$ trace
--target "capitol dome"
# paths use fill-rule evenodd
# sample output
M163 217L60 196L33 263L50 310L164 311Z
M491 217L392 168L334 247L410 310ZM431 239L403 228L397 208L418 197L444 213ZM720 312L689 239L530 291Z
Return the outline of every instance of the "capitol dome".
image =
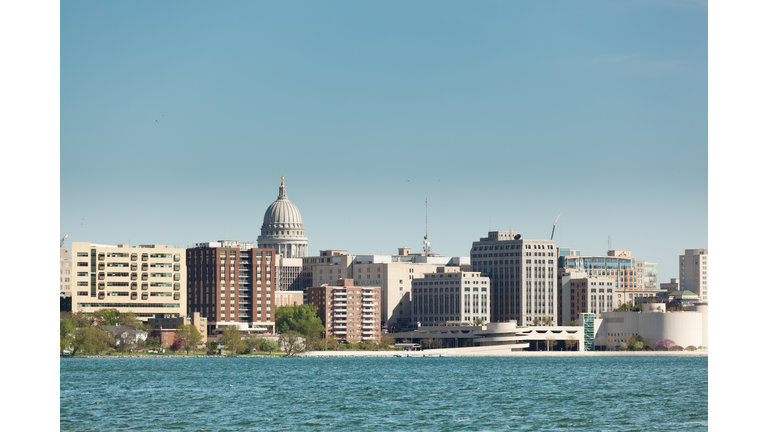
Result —
M261 229L261 234L258 238L258 248L274 248L277 253L281 254L286 258L295 258L307 256L308 239L304 234L304 228L299 210L287 197L283 176L277 200L270 205L265 212Z

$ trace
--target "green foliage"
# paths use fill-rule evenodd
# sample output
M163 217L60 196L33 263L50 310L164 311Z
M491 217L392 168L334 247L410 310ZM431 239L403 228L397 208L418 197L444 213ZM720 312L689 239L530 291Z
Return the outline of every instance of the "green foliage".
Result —
M570 326L576 326L578 325L577 322L578 321L572 320L570 322Z
M208 350L208 352L215 352L218 350L218 346L219 346L218 342L212 341L206 343L206 346Z
M379 343L379 347L387 349L395 345L396 342L394 338L388 335L384 335L381 339Z
M191 324L187 325L182 325L178 327L175 333L175 341L180 341L180 348L184 349L188 355L190 351L194 352L202 340L202 336L196 326Z
M107 349L114 344L114 340L110 334L96 327L90 326L86 327L81 327L76 330L72 342L72 351L71 355L73 356L78 352L82 352L88 354L98 353Z
M62 355L64 350L71 350L74 337L78 327L76 320L72 319L61 319L60 322L60 352Z
M642 305L640 304L633 306L631 306L627 303L623 303L623 304L619 306L620 307L614 309L614 311L632 311L637 312L642 310Z
M483 325L483 319L479 317L473 321L474 325L479 326Z
M296 355L294 354L302 353L306 350L306 346L302 337L298 332L291 330L287 330L289 331L282 332L279 337L280 344L282 345L283 349L289 357Z
M230 326L225 328L219 341L220 344L222 345L234 355L239 352L243 351L246 346L241 333L237 326Z
M317 337L325 330L322 324L322 320L316 315L317 309L316 305L306 304L295 306L281 306L276 309L275 318L276 328L279 333L284 333L290 331L295 332L307 339L313 339Z
M123 325L132 327L138 330L146 330L145 326L138 318L135 313L128 311L124 312L120 312L115 308L105 308L97 310L93 313L93 317L97 325Z
M267 352L271 353L280 350L280 344L277 340L271 339L259 339L259 345L258 350L262 352Z

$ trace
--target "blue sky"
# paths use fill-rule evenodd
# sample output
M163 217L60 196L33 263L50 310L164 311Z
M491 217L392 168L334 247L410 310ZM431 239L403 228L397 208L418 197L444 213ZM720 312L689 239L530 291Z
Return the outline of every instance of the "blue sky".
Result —
M425 228L425 198L429 199L429 236L435 253L467 257L472 242L491 230L519 230L525 238L548 238L555 218L562 212L554 237L557 245L581 250L582 254L605 254L609 235L613 249L630 249L637 258L658 263L660 282L677 276L677 257L688 248L708 248L708 13L705 1L485 2L83 2L60 3L60 235L77 242L186 245L221 239L256 241L265 209L276 199L281 175L285 176L289 197L301 211L312 255L321 249L345 249L355 254L394 253L397 247L420 248Z

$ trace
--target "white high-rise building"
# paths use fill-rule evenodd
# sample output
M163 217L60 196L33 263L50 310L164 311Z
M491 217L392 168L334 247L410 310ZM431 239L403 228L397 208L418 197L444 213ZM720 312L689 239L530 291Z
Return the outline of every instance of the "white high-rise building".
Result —
M299 258L308 256L308 240L305 234L300 211L287 197L286 190L283 177L277 200L272 203L265 212L261 229L261 234L258 238L258 248L268 248L273 249L284 258Z
M687 290L695 293L701 298L703 302L708 302L708 285L707 281L708 267L708 249L686 249L684 255L679 255L679 281L681 290Z

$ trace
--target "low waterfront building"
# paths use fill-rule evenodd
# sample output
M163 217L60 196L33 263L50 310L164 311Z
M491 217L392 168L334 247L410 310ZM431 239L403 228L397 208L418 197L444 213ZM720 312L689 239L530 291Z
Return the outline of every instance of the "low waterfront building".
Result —
M160 245L144 245L132 247L128 245L104 245L87 242L72 242L73 281L72 310L90 314L102 308L114 308L121 312L132 312L142 321L160 315L166 317L178 317L187 313L186 279L187 275L184 249Z
M395 333L391 335L398 343L411 344L417 344L422 348L437 341L435 348L492 348L506 349L514 351L539 351L584 350L584 326L532 326L518 327L515 321L501 323L489 323L481 326L467 325L421 326L411 331Z
M644 303L642 312L607 312L602 314L602 319L595 319L595 345L603 349L616 349L631 335L638 335L642 336L646 345L652 346L660 340L667 339L684 348L689 346L706 348L708 344L708 305L704 303L696 303L694 311L668 312L664 303Z
M313 304L318 308L317 314L321 319L327 334L333 334L338 340L349 342L370 341L376 343L381 339L380 319L381 313L381 288L370 286L355 286L353 279L338 279L335 285L325 285L308 288L306 292L306 303Z

